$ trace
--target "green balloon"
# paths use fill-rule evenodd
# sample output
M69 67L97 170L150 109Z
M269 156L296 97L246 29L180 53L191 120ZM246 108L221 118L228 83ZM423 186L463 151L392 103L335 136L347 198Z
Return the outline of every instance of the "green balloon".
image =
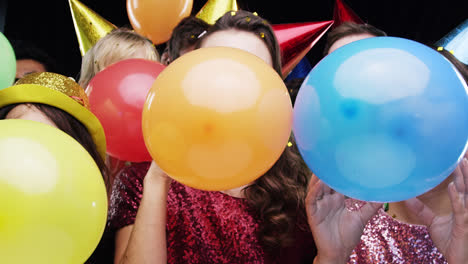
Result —
M6 37L0 31L0 90L8 87L12 85L15 79L16 73L16 60L14 51L11 45Z

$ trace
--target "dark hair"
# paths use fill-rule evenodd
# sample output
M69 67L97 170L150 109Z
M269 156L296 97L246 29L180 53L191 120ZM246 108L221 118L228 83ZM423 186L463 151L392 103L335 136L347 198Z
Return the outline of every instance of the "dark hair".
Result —
M452 53L447 50L442 48L441 50L435 47L431 47L434 49L439 51L445 58L449 60L452 64L460 73L464 79L467 84L468 84L468 65L466 65L457 59Z
M263 40L268 48L272 57L273 67L278 74L282 77L281 60L281 51L273 29L266 20L251 12L239 10L239 11L228 12L217 20L215 24L208 29L207 32L200 40L197 44L197 49L202 45L204 40L211 34L218 31L233 29L240 30L253 33Z
M168 64L176 59L181 55L180 52L185 49L196 44L200 35L211 26L203 20L198 18L194 16L188 16L180 21L177 26L173 29L171 37L168 41L162 57L165 57L163 63L167 65Z
M286 81L285 82L287 88L293 104L294 105L296 98L296 97L303 82L305 78L296 78Z
M55 123L58 128L72 137L80 143L89 153L96 163L101 172L103 178L106 185L106 189L109 190L109 184L108 173L107 168L102 158L97 150L97 148L90 134L85 126L79 121L74 117L68 113L58 108L49 105L37 103L28 103L26 104L36 108L46 115L50 119ZM4 107L0 109L0 120L5 119L9 112L20 104L13 104Z
M258 234L259 240L268 252L273 253L279 253L278 249L292 245L295 239L295 230L299 227L305 227L300 223L306 223L304 201L308 182L310 178L311 174L307 167L300 156L292 138L291 137L292 146L285 149L276 163L265 174L243 190L245 197L261 221ZM247 31L258 35L258 37L264 40L270 52L273 63L273 67L280 76L282 72L281 65L279 44L269 23L260 17L252 13L245 11L237 11L227 13L216 21L197 45L199 47L203 44L203 40L208 36L214 32L233 29Z
M295 231L299 229L304 230L308 230L305 213L305 207L304 202L311 173L299 153L292 136L290 142L273 167L251 185L244 188L244 193L247 200L253 207L255 211L262 221L262 225L259 228L259 239L269 252L274 252L280 248L293 245L295 240Z
M369 24L359 24L352 22L345 22L328 33L324 51L324 55L327 55L331 46L337 41L342 38L353 35L368 34L375 36L388 36L385 32Z
M43 50L31 43L23 40L12 40L11 43L15 53L16 60L29 59L36 61L42 64L47 72L56 72L58 69L57 62Z

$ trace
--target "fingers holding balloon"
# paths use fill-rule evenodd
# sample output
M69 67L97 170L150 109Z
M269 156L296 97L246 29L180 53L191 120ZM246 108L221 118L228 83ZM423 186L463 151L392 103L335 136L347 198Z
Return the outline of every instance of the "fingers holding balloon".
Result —
M415 197L404 201L404 202L409 209L409 213L415 217L416 219L420 219L424 225L429 226L431 225L434 220L436 216L433 211L429 207L416 197Z
M309 182L309 187L313 186L318 180L319 182L319 179L313 172L311 178Z
M468 183L468 182L466 182L465 176L463 172L464 164L466 159L464 157L462 160L456 168L453 173L453 182L456 192L461 193L459 194L464 194L467 186L466 183Z
M468 259L468 255L466 251L466 246L468 242L468 203L467 199L468 193L468 186L467 182L468 178L468 165L466 159L463 159L453 173L454 181L450 183L448 188L449 196L452 208L452 213L448 215L435 215L428 207L421 203L420 207L422 208L420 215L425 218L431 237L434 243L446 258L448 263L466 263ZM427 215L422 215L425 211ZM411 200L417 200L416 198Z
M323 184L314 174L313 178L315 178L315 180L311 180L308 187L308 192L306 197L306 201L309 203L315 203L320 200L323 199L324 194L323 185Z
M329 209L329 207L324 205L323 200L325 195L325 189L326 185L321 181L317 178L316 181L310 183L308 192L306 198L306 209L310 226L314 226L323 222L327 214L323 212L323 208Z
M453 210L456 215L467 213L468 205L468 161L464 157L453 173L453 178L454 176L453 182L449 184L449 195L452 205Z
M465 209L468 209L468 158L465 157L462 161L460 166L461 168L461 172L463 175L464 186L463 193L465 197Z
M341 194L336 192L323 182L314 175L314 180L310 182L308 192L306 198L307 209L309 217L309 219L319 223L325 220L332 212L345 207L344 202L344 196Z
M148 171L144 179L144 186L149 186L149 185L153 186L164 185L167 187L166 190L169 191L170 183L171 185L172 180L159 166L155 161L152 161Z

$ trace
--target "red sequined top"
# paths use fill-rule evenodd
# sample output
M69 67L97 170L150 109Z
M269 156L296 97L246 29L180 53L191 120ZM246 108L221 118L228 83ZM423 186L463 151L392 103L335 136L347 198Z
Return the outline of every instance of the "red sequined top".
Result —
M255 216L246 200L237 198L218 192L212 192L197 190L173 181L169 191L167 209L167 231L168 263L288 263L292 264L301 263L312 264L316 252L311 233L305 231L297 232L295 246L278 250L274 255L265 253L257 238L257 229L261 223ZM117 229L133 224L142 195L143 179L149 167L149 163L138 163L126 168L115 181L112 192L109 216L109 223L111 228Z
M445 259L432 242L428 230L425 226L407 224L394 219L381 209L369 222L366 226L360 242L353 252L348 263L351 264L381 264L392 263L397 264L416 263L447 264Z

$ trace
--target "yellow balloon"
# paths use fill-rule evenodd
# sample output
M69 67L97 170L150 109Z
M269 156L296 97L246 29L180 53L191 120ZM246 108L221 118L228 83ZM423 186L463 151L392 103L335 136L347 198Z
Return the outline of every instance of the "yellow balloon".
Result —
M173 62L158 76L149 93L143 110L142 123L143 133L146 145L151 155L158 165L170 176L181 183L195 188L207 190L225 190L241 186L253 182L273 166L285 148L290 135L292 122L292 111L291 100L282 79L271 67L258 57L242 50L224 47L212 47L199 49L186 54Z
M107 199L105 187L100 171L92 158L84 148L71 137L60 130L50 126L33 121L21 120L0 120L0 263L37 264L83 264L94 250L100 240L105 226L107 213Z

